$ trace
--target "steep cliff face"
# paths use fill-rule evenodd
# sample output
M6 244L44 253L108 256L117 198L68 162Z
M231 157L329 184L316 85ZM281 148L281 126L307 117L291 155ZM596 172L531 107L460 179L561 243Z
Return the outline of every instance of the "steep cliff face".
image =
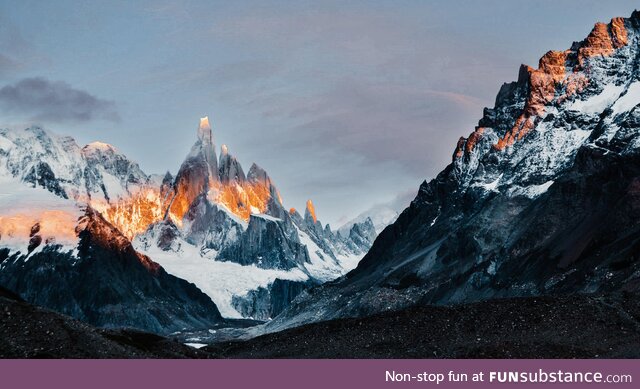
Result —
M407 306L420 302L440 304L458 303L497 297L624 290L637 290L640 286L638 254L640 239L638 191L640 174L640 13L634 12L630 18L615 18L608 24L597 24L587 38L563 52L549 52L543 56L536 70L522 65L517 82L502 85L493 108L487 108L477 127L468 138L461 138L454 151L452 162L434 179L421 185L418 195L395 223L384 230L355 270L340 282L318 288L270 326L287 326L317 319L313 312L325 312L323 319L344 316L356 316Z
M201 119L198 131L198 138L179 170L177 174L173 185L173 189L169 196L169 207L167 211L167 216L171 218L174 223L181 224L183 218L196 198L202 194L206 194L208 190L219 182L218 177L218 169L217 160L211 127L207 116Z

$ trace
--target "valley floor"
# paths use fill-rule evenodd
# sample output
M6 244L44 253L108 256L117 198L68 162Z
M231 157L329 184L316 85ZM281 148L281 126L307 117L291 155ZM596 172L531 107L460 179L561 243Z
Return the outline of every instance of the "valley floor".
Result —
M640 357L640 301L637 295L605 296L575 296L502 299L448 307L424 306L358 319L343 319L317 323L255 338L247 341L218 343L202 349L219 358L636 358Z
M570 296L503 299L448 307L423 306L357 319L340 319L308 325L243 341L218 342L198 350L157 335L128 330L109 330L97 329L68 317L27 304L9 292L0 289L0 357L5 358L636 358L640 357L640 299L634 294L607 296Z

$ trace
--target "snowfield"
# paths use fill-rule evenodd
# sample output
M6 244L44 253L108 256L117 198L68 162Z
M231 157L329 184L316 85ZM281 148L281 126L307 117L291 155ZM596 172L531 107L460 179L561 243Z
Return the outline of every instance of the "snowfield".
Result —
M603 91L599 94L590 97L585 100L575 100L567 109L588 114L594 114L602 112L617 100L622 92L625 90L625 85L608 84L603 87Z
M305 281L309 278L301 269L295 269L288 271L257 268L257 266L245 266L230 262L221 262L202 254L198 248L180 239L180 247L178 252L162 250L155 245L146 246L136 239L134 246L139 252L143 253L159 264L169 273L193 283L213 300L222 315L228 318L243 318L240 314L232 305L232 296L244 296L249 292L260 287L266 287L278 278L283 280L300 281Z

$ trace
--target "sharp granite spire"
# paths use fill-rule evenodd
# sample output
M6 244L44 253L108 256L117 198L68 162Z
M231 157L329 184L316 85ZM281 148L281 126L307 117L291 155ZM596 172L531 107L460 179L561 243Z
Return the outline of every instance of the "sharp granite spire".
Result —
M213 144L212 128L209 123L209 118L206 116L201 118L198 130L198 139L203 143L209 144Z

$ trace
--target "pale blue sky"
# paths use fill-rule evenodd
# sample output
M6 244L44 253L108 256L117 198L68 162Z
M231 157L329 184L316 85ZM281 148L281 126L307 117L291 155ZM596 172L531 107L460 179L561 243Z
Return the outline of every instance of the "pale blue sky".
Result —
M254 160L269 172L282 193L286 206L302 208L307 197L314 200L320 219L335 225L373 205L417 188L422 180L431 178L449 162L458 137L470 134L485 106L491 106L501 83L515 80L520 63L536 66L538 58L548 50L569 48L571 41L584 39L596 21L606 21L615 16L630 16L636 1L260 1L52 1L0 0L0 127L19 127L36 122L54 131L74 136L82 145L94 140L109 142L134 159L149 173L176 172L194 140L200 116L209 114L217 144L226 143L247 169Z

